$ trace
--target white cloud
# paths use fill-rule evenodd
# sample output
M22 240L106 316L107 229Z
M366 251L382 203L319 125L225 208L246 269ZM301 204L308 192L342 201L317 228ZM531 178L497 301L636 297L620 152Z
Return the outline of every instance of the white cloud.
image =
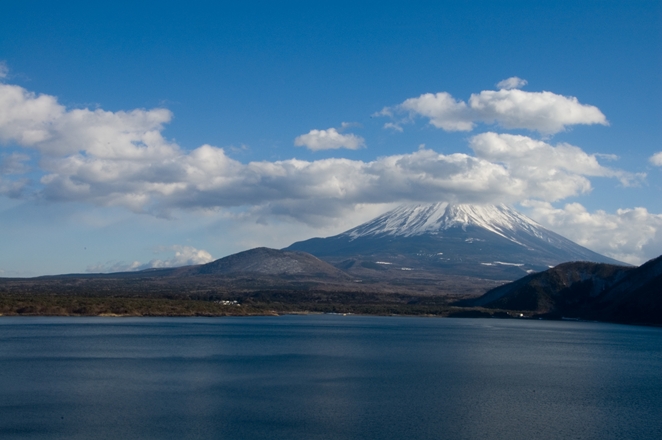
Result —
M518 89L523 87L529 83L527 81L518 77L514 76L503 80L495 85L500 89L504 89L508 90L513 89Z
M447 131L471 131L474 126L471 113L464 102L455 100L451 95L445 92L435 94L429 93L421 95L417 98L410 98L404 101L399 107L402 110L415 114L429 118L431 124L438 128L441 128Z
M208 208L264 205L275 211L285 206L299 205L315 203L333 210L339 205L346 206L356 203L385 203L413 199L455 198L456 194L463 197L483 200L487 197L518 197L514 192L517 188L524 189L526 184L512 179L503 166L462 154L446 155L438 154L431 150L423 150L409 154L385 157L372 162L355 161L344 159L327 159L315 161L288 160L273 162L254 162L243 164L228 157L222 149L206 145L186 154L149 163L110 159L102 159L80 155L46 161L44 167L51 172L42 179L44 187L42 196L51 200L85 201L105 205L121 205L138 212L158 213L173 208Z
M575 187L571 194L559 193L559 199L565 197L590 190L590 182L582 176L608 177L619 179L624 186L635 186L646 174L632 174L602 166L598 161L599 154L588 154L578 147L565 143L560 143L555 146L526 136L488 132L474 136L470 140L470 145L478 157L492 162L506 164L510 172L523 179L540 183L551 182L565 186L561 175L567 176L568 182L579 177L583 181L582 188ZM615 159L609 155L608 160Z
M355 150L365 146L365 142L362 137L351 134L344 134L340 133L334 128L330 128L326 130L322 130L312 129L309 133L301 135L295 138L294 145L299 147L304 146L313 151L344 148ZM345 127L345 123L343 123L343 128Z
M384 124L383 128L387 129L391 129L398 132L402 132L404 131L401 125L400 125L396 123L389 122Z
M162 247L158 248L156 253L175 252L174 256L166 260L158 259L153 259L146 263L142 263L135 261L130 263L113 261L105 263L88 266L86 271L90 273L108 273L115 272L136 271L157 268L167 268L203 264L213 261L211 254L204 250L197 249L191 246L186 246L174 245L176 246Z
M156 157L173 156L177 155L178 147L165 141L161 135L163 125L171 120L172 116L171 112L165 109L142 110L138 109L128 112L111 112L102 110L76 109L68 110L57 102L55 97L48 95L37 95L15 85L0 84L0 142L15 142L21 146L34 148L47 156L65 156L83 151L96 157L103 158L142 160L150 160Z
M421 116L429 119L431 124L447 131L471 131L478 122L490 124L495 123L507 129L526 129L546 134L553 134L564 130L569 126L579 124L597 124L608 125L606 118L597 107L579 103L576 97L568 97L545 91L541 92L528 92L512 88L502 88L497 91L483 91L477 94L472 94L468 102L455 100L450 94L443 92L433 94L427 93L415 98L409 98L399 105L385 108L377 114L381 116L391 116L398 113L406 112L411 116ZM514 77L504 81L509 85L523 85L525 81Z
M598 176L635 179L625 173L601 166L594 155L588 155L577 147L565 144L554 146L527 137L486 133L474 137L469 141L476 154L440 154L428 148L411 153L384 157L368 162L336 158L312 161L290 160L242 163L229 157L223 149L206 145L187 152L162 138L163 125L171 119L171 113L163 109L116 112L82 109L66 110L53 96L33 94L19 87L0 84L0 139L41 152L40 169L43 173L36 196L46 200L84 202L104 206L123 206L135 212L167 217L172 210L235 208L247 209L263 218L274 216L293 218L311 224L319 224L329 219L338 218L358 204L384 204L413 201L514 202L526 199L553 201L590 191L591 185L587 177ZM329 130L312 130L301 142L310 148L355 147L362 145L363 139ZM447 114L463 112L467 104L455 102L449 95L437 94L415 103L419 112L443 104L449 109ZM4 194L19 194L5 184Z
M176 246L164 247L157 250L160 252L168 252L174 251L175 255L171 258L166 260L154 259L146 264L147 268L162 268L175 267L204 264L213 261L213 258L210 253L205 250L195 248L191 246L186 246L174 245Z
M5 61L0 61L0 79L3 79L7 77L9 72L9 70L7 66Z
M529 216L543 225L572 240L590 249L618 260L637 265L662 254L662 214L652 214L642 207L628 209L619 209L613 214L600 210L590 214L580 203L570 203L561 208L554 208L550 203L538 201L527 201L522 204L530 209Z
M509 90L502 89L498 91L483 91L478 94L472 94L469 100L470 106L478 119L487 123L495 122L506 128L522 128L540 132L544 134L553 134L565 130L566 126L578 124L598 124L607 125L607 119L597 107L588 105L580 104L576 97L567 97L549 92L527 92L515 89Z
M662 151L660 152L659 152L650 157L649 160L653 165L658 166L662 166Z
M149 162L109 159L78 155L44 161L44 167L51 173L42 178L43 190L40 195L48 200L79 201L109 206L124 206L134 211L165 215L172 209L209 209L235 207L251 207L262 215L288 216L306 222L318 222L314 218L336 218L356 204L446 200L481 203L498 201L510 203L529 198L552 201L590 191L591 185L586 176L620 177L619 172L601 166L594 157L575 147L563 144L555 147L526 137L487 133L472 138L471 145L477 155L457 154L444 155L427 148L412 153L385 157L369 162L344 159L326 159L314 161L290 160L243 164L228 157L222 149L206 145L190 152Z

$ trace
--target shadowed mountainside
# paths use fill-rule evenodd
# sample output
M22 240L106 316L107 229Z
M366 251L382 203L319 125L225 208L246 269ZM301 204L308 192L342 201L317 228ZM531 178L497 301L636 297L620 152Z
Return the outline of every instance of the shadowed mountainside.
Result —
M347 260L342 264L355 268L351 275L307 253L257 248L220 259L204 265L108 274L74 274L22 279L0 278L0 314L19 315L96 315L110 314L142 316L151 315L233 315L317 312L487 317L539 316L552 319L565 317L640 324L661 324L662 256L638 268L586 262L566 263L497 288L499 282L473 277L452 276L424 271L406 271L391 269L388 265ZM481 298L470 298L488 291Z
M552 318L562 317L627 323L652 324L662 325L662 255L637 268L585 262L565 263L543 272L529 275L521 279L493 289L478 298L460 301L457 305L527 312L528 315L537 315Z

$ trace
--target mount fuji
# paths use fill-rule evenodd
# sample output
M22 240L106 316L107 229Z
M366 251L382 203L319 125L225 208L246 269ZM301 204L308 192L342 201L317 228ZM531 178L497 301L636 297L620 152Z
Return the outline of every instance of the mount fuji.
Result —
M624 264L589 250L547 229L520 213L504 205L479 205L435 203L399 207L372 220L338 235L326 238L315 238L295 243L285 249L307 252L327 261L350 273L357 270L390 271L421 271L499 280L513 280L533 272L542 271L567 261L587 261L601 263Z

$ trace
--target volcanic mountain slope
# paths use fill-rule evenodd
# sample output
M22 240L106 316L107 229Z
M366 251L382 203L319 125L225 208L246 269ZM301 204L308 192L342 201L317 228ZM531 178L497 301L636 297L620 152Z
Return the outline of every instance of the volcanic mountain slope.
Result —
M285 250L297 250L310 253L351 272L355 268L422 270L490 279L516 279L528 273L544 270L566 261L587 261L617 264L622 263L591 251L541 226L532 220L505 205L452 205L444 203L437 203L413 206L402 206L355 228L333 237L312 239L292 244Z
M348 275L328 263L321 260L314 256L304 252L288 251L260 247L228 256L203 265L183 268L173 274L180 276L187 275L228 275L251 274L258 276L305 276L321 278L334 278L347 279Z
M530 275L511 283L492 289L479 298L462 301L459 305L522 311L549 317L566 317L628 323L662 324L662 255L637 268L585 262L562 264L546 271Z
M56 278L60 279L73 278L87 279L96 278L114 278L118 279L147 278L180 278L184 279L199 276L222 276L226 277L250 275L254 277L269 276L332 278L347 279L348 275L341 270L318 258L305 252L285 251L263 247L259 247L227 256L205 264L170 268L156 268L139 271L110 273L72 274L39 277L34 280Z
M369 276L365 277L348 273L308 253L264 248L255 248L202 265L113 273L81 274L70 274L29 278L0 278L0 303L2 294L17 295L71 295L96 297L103 296L201 298L243 296L261 292L278 292L289 295L289 301L294 303L308 299L320 292L334 292L349 297L338 301L370 301L377 304L377 297L400 295L396 301L409 301L413 298L476 296L501 283L489 280L452 276L440 276L433 274L423 277L411 277L412 272L401 272L399 277L383 277L383 272L366 270ZM387 303L394 298L386 298Z

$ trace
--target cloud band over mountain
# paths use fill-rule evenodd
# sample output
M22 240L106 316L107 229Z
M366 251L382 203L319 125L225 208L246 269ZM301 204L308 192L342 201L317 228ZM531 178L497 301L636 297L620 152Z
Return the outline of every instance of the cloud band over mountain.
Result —
M244 207L264 216L286 217L311 224L340 217L358 204L446 201L472 203L554 202L591 191L591 177L616 178L624 185L634 185L645 177L599 164L600 155L587 153L580 148L566 143L554 144L526 136L488 132L475 135L467 140L474 155L462 153L443 154L427 149L365 161L336 158L309 161L293 159L243 163L229 157L223 149L208 144L189 151L164 138L162 132L172 118L172 112L162 108L112 112L99 109L68 109L50 95L38 95L18 86L0 83L0 141L11 147L0 163L0 195L21 198L37 198L54 202L81 202L104 206L122 206L134 212L167 217L174 211ZM534 93L518 90L524 80L510 78L502 89L472 95L468 103L457 101L445 92L409 99L399 106L383 110L382 115L405 110L429 118L432 124L446 130L471 130L477 121L494 122L508 128L525 128L549 134L560 131L570 124L607 124L606 118L596 107L580 104L577 99L546 92ZM313 150L363 147L364 139L351 134L343 134L332 128L327 130L314 130L297 138L297 144Z
M553 145L527 137L489 132L473 136L469 142L475 156L460 153L445 155L426 149L407 154L388 156L369 162L336 158L308 161L292 159L272 162L261 161L244 164L227 156L223 149L205 145L188 152L164 139L161 132L173 115L167 110L159 109L122 112L82 109L66 110L53 96L33 94L17 86L0 84L0 140L12 142L41 153L39 165L44 174L36 190L39 196L52 201L75 201L126 207L136 212L146 212L162 215L171 209L212 208L329 200L348 204L448 200L468 202L515 202L532 198L549 202L590 191L589 176L616 177L626 183L637 178L626 173L602 166L595 155L589 155L577 147L565 144ZM18 162L26 157L13 155L4 167L19 170Z

